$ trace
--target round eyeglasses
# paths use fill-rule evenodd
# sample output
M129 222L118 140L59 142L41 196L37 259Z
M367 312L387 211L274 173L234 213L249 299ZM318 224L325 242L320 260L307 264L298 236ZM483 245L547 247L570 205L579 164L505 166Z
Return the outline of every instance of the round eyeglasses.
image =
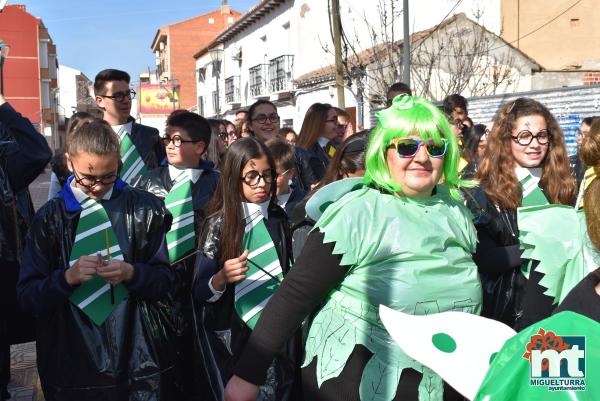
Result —
M114 173L99 177L87 175L79 175L74 168L72 161L71 166L74 177L75 182L88 190L92 190L96 185L101 184L106 186L115 183L118 178L118 174Z
M175 147L179 147L184 143L196 143L201 141L195 140L183 140L179 135L175 135L171 136L165 134L161 139L163 143L164 146L168 146L171 142L173 143Z
M250 170L252 171L247 172L244 176L240 178L243 182L253 188L259 185L261 178L266 184L270 184L273 180L272 171L268 170L262 174L255 170Z
M548 144L552 137L548 130L541 130L535 135L528 130L524 130L515 135L511 135L511 139L518 144L523 146L527 146L531 144L534 139L536 139L539 145L544 145Z

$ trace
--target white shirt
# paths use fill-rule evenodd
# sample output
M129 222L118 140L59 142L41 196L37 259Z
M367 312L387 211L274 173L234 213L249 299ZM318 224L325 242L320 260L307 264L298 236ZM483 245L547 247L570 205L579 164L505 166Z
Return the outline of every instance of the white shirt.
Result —
M319 137L318 141L317 141L322 148L325 149L326 145L330 142L330 140L324 137Z
M85 192L79 188L78 189L75 185L75 179L73 179L70 184L71 186L72 192L76 200L81 204L83 201L89 197ZM103 200L107 200L111 198L113 190L113 189L112 185L111 188L102 198Z
M196 183L200 177L203 171L202 169L194 169L190 168L186 169L181 169L170 164L168 166L169 175L172 182L181 175L185 173L189 175L192 182Z
M124 129L127 133L131 134L132 129L133 121L130 121L126 123L121 125L116 125L112 126L112 130L113 129L115 133L119 134L120 130L124 128Z
M270 199L260 204L258 204L247 202L242 202L242 208L243 218L246 224L245 230L247 232L259 222L264 218L268 220L268 208L270 201ZM215 289L212 284L214 275L209 279L208 285L213 295L207 302L215 302L220 299L225 290L225 289L220 291Z

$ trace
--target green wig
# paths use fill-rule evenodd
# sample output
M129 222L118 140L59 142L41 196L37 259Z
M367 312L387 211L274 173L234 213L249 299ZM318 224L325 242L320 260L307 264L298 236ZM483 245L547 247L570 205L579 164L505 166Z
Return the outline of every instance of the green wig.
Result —
M405 95L396 97L390 107L377 113L378 123L371 133L365 157L366 170L364 178L365 183L393 193L403 193L400 184L393 180L389 171L386 159L386 152L394 138L405 138L416 134L423 140L432 140L437 144L441 144L443 138L447 143L447 148L443 163L443 181L448 188L452 197L457 200L462 199L457 187L473 186L471 182L461 180L459 176L458 167L460 156L460 149L456 138L452 131L445 115L434 104L424 99Z

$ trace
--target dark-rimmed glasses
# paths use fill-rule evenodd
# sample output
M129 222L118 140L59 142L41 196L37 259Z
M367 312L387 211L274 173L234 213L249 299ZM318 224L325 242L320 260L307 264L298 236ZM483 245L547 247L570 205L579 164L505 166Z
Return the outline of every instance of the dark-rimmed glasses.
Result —
M257 187L261 179L267 184L270 184L273 180L272 172L270 169L262 174L255 170L250 170L252 171L247 172L244 176L240 178L243 182L253 188Z
M92 190L97 184L108 185L115 183L118 178L118 174L116 173L109 174L101 177L98 177L90 175L84 175L80 176L75 170L72 162L70 162L73 173L75 182L88 190Z
M430 157L439 158L443 157L445 155L447 148L447 143L445 139L442 139L442 144L436 144L431 138L426 142L420 139L408 138L397 138L391 141L390 146L395 147L399 156L403 158L415 157L421 146L425 146L427 153Z
M265 124L268 119L271 123L275 123L278 122L280 118L277 114L274 113L269 115L268 116L264 114L260 114L251 120L258 122L260 124Z
M531 144L534 138L536 139L539 145L546 145L551 140L552 136L548 130L541 130L535 135L529 130L520 131L516 136L511 135L511 139L518 144L523 146L527 146Z
M168 136L170 135L164 134L161 139L164 146L168 146L171 142L173 143L175 147L179 147L184 143L194 143L201 142L198 140L184 140L178 135Z
M130 100L135 98L136 92L133 90L128 90L124 92L118 92L112 95L99 95L100 97L107 98L114 100L118 102L123 102L126 98Z

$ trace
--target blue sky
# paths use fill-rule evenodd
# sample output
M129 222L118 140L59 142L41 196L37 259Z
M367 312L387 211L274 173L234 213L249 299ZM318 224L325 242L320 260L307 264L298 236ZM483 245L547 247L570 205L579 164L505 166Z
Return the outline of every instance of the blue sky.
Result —
M100 1L84 0L9 0L7 4L25 4L28 12L42 19L57 46L57 53L60 64L79 69L92 80L98 71L108 67L123 69L131 74L133 79L149 67L154 69L155 61L150 46L156 32L160 27L219 8L221 4L221 0L170 0L166 1L150 0L104 0ZM256 4L259 0L228 0L230 7L243 13Z

